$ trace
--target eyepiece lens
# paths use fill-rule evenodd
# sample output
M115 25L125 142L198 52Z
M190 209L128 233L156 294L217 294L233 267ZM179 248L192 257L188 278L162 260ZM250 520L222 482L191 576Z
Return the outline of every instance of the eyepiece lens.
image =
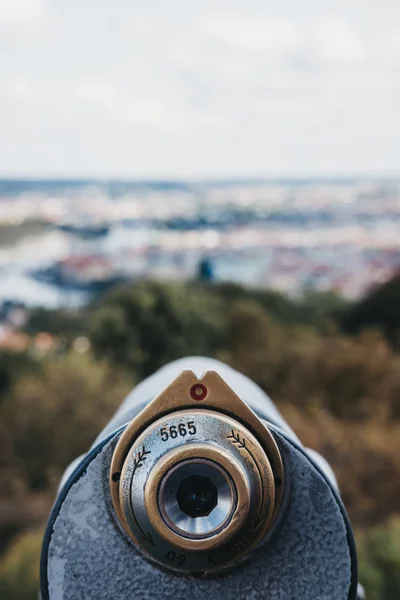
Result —
M178 463L166 474L159 489L158 502L159 509L164 520L171 529L177 533L192 538L202 538L215 534L228 524L236 506L236 494L234 485L226 471L213 461L200 458L195 458Z
M193 518L208 516L218 504L218 490L214 483L207 477L199 475L194 475L184 479L179 485L176 497L179 506L182 512Z

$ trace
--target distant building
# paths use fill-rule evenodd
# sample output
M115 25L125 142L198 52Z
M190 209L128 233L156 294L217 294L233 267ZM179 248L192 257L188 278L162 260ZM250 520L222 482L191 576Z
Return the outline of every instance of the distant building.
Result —
M5 350L13 352L22 352L26 350L30 347L31 343L31 338L23 333L13 330L7 327L0 327L0 350Z
M59 346L59 340L54 336L46 332L40 332L33 337L6 326L0 326L0 350L5 350L13 352L23 352L28 350L38 355L42 356L58 348Z

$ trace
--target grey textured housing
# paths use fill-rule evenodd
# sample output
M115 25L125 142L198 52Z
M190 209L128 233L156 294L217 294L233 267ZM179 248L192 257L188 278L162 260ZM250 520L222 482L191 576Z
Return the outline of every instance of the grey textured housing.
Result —
M126 424L126 415L140 408L147 395L141 393L121 411L106 432L98 438L96 447L65 484L51 517L45 539L42 560L42 600L87 600L193 598L203 597L246 599L266 598L273 600L346 600L354 595L355 560L347 523L329 474L320 472L321 464L316 467L299 444L297 439L288 427L279 428L283 420L275 408L268 421L274 423L274 434L282 455L286 477L285 501L280 520L264 544L256 550L250 558L228 573L208 578L181 576L163 571L147 562L119 529L110 503L108 477L112 453L121 431L115 428ZM188 361L206 363L206 369L217 370L240 396L247 401L252 390L247 387L247 379L232 371L239 378L235 385L215 363L206 359L187 359L184 366L175 363L169 373L171 380L184 368L189 368ZM159 377L157 394L170 382L163 377Z

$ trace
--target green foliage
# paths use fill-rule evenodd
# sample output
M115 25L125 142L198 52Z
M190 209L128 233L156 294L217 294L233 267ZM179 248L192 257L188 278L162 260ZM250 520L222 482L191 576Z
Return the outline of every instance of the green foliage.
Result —
M302 302L295 302L276 292L249 290L233 284L214 285L201 283L182 283L164 284L140 281L137 285L120 288L91 308L88 316L90 337L97 356L106 358L119 365L123 365L137 373L140 378L148 375L167 362L183 356L198 355L213 355L223 346L231 328L228 318L231 308L241 302L252 302L263 314L267 314L278 322L293 324L311 324L322 328L335 320L338 306L344 304L331 294L310 295Z
M27 376L20 379L1 408L0 415L0 434L1 454L6 468L7 480L13 479L22 482L30 490L41 490L56 482L65 468L74 458L87 451L95 438L133 384L125 375L103 363L97 363L89 356L71 354L61 358L49 360L39 374Z
M349 308L347 301L332 292L307 292L302 299L294 300L276 291L247 288L231 283L214 284L202 285L202 288L208 290L211 294L216 295L222 299L226 309L238 301L252 302L258 305L271 317L276 321L287 324L298 325L310 325L316 328L323 328L332 324L339 325L343 315Z
M374 290L360 301L353 305L349 311L343 317L343 326L345 330L350 333L358 332L362 329L369 327L379 328L383 332L394 348L400 349L400 274Z
M39 571L40 551L42 539L42 531L29 531L16 538L0 562L0 598L7 600L37 600L39 588Z
M12 352L4 350L0 350L0 405L1 407L2 400L6 393L9 392L13 385L21 375L37 370L38 364L36 360L27 352Z
M366 590L368 600L392 600L396 598L400 598L400 517L394 517L387 525L374 528L368 531L360 532L357 537L357 544L359 560L359 576Z
M201 287L209 292L208 293L219 297L223 302L225 310L235 303L244 301L251 302L258 305L270 315L283 322L292 323L302 322L306 317L303 304L290 299L286 296L276 291L245 288L237 284L227 282L219 284L202 284ZM198 283L189 285L201 286Z
M255 381L273 397L275 402L290 402L306 410L318 405L335 416L346 421L358 421L380 416L397 418L399 412L400 380L400 359L391 353L380 336L370 334L354 339L347 338L333 331L322 333L308 327L282 325L269 317L261 307L253 302L234 303L229 316L225 348L220 354L221 358Z
M29 334L33 335L41 332L45 332L69 340L74 336L81 335L85 330L85 319L82 311L67 310L63 309L53 310L49 310L42 308L33 308L30 312L27 324L24 329Z
M225 347L217 356L248 376L265 390L273 399L305 445L314 448L326 457L336 472L343 497L354 523L379 522L398 510L400 503L400 488L398 475L400 471L400 357L391 352L381 337L370 334L351 339L334 332L324 334L308 328L283 325L270 318L255 302L241 302L233 305L228 322L228 334Z
M222 341L225 323L223 302L218 296L198 287L181 284L166 285L142 282L132 288L128 287L115 291L99 307L95 308L90 320L91 340L97 356L108 358L115 364L125 366L141 378L150 374L169 361L188 355L213 354Z
M301 322L298 318L297 322L314 326L320 328L325 328L330 325L334 324L339 325L343 316L349 307L349 303L343 298L332 292L323 292L307 291L299 304L301 311Z

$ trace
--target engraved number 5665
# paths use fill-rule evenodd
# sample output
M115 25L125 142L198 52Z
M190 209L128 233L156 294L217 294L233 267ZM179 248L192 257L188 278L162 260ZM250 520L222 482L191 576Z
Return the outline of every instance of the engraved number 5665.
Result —
M172 425L168 427L162 427L160 430L161 440L166 442L170 438L174 439L178 437L178 435L184 437L189 434L190 435L194 435L196 432L196 427L193 420L186 423L180 423L176 426L177 425Z

